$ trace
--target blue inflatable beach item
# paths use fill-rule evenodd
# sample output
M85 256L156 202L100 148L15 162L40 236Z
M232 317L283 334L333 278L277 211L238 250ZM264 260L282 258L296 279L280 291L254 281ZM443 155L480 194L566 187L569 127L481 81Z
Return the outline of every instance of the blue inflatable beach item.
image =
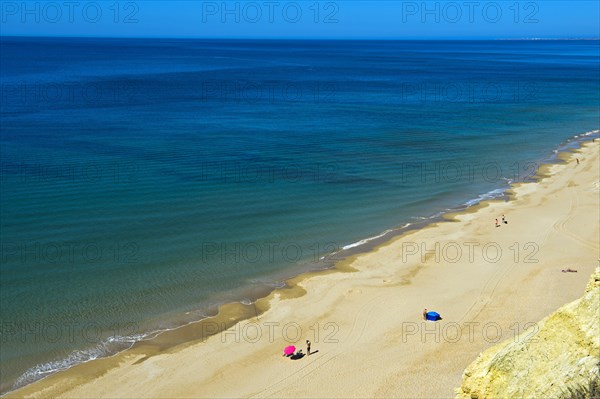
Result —
M441 316L436 312L431 311L426 313L426 320L434 321L441 320Z

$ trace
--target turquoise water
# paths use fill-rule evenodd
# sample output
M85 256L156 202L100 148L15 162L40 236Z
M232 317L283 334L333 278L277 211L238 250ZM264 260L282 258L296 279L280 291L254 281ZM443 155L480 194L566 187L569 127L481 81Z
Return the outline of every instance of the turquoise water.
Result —
M599 129L599 41L410 42L49 39L2 38L0 65L2 84L0 151L1 303L2 344L0 364L3 392L76 363L120 351L152 331L175 327L208 314L221 302L252 301L294 274L328 266L321 258L374 235L498 194L512 181L525 181L554 149L574 136Z

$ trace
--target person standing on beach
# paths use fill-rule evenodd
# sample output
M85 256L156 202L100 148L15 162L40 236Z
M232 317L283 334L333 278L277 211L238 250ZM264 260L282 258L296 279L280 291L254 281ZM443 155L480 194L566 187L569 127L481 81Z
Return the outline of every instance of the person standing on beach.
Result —
M427 309L426 307L423 311L422 317L423 315L423 320L427 320Z
M577 165L579 165L580 162L578 158L576 158Z
M310 355L311 353L311 342L308 340L306 340L307 350L307 355Z

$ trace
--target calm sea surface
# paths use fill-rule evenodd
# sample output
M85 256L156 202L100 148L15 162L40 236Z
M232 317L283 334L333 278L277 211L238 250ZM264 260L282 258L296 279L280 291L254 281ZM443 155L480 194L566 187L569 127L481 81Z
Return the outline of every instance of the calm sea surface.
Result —
M122 350L152 331L172 328L208 315L219 303L251 300L280 285L286 277L324 266L321 258L373 236L485 198L500 195L510 182L528 179L538 163L574 136L599 129L599 41L396 41L235 41L96 39L25 39L4 37L0 40L1 114L0 146L1 312L2 349L0 353L1 390L5 392L65 367Z

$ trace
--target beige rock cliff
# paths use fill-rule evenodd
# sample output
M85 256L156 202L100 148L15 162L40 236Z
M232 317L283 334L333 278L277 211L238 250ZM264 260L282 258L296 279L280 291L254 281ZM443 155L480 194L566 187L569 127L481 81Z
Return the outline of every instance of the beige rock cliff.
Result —
M597 268L590 280L583 297L562 307L514 339L507 340L483 352L464 372L462 385L458 390L457 398L474 398L553 397L558 398L569 397L568 393L589 386L591 380L598 379L600 359L600 268Z

